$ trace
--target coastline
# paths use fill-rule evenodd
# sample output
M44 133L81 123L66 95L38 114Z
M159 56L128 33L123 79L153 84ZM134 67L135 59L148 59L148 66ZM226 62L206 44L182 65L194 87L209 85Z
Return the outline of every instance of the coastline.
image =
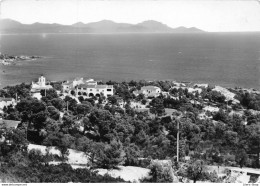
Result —
M3 54L0 54L0 65L9 66L15 65L20 62L25 61L35 61L35 60L43 58L44 57L38 56L29 56L25 55L15 56Z

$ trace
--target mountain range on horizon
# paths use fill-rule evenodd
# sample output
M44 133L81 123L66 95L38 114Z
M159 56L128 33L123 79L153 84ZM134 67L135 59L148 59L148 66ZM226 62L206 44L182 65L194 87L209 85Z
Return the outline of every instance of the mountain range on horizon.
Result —
M136 24L122 23L117 23L113 21L109 20L103 20L101 21L88 23L78 22L71 25L64 25L55 23L51 24L47 23L38 23L38 22L31 24L23 24L17 21L9 19L0 19L0 32L3 34L8 34L31 33L199 33L204 31L199 29L195 27L188 28L186 27L182 27L172 28L160 22L152 20L144 21L140 23Z

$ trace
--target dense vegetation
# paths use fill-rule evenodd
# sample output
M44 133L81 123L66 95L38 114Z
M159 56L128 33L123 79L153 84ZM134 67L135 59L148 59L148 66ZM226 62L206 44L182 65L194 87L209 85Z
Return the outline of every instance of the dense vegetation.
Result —
M4 119L21 120L19 127L11 133L2 132L2 136L9 136L11 145L17 145L12 149L5 143L1 143L1 157L2 165L0 170L2 174L14 175L16 179L28 182L113 182L121 181L108 176L102 177L88 170L73 170L69 165L65 164L69 148L85 152L91 159L89 167L94 168L116 168L118 165L147 166L140 162L140 158L150 159L170 159L175 161L176 151L177 121L180 123L180 159L184 162L185 156L190 156L195 164L201 165L201 161L208 165L222 165L259 168L260 138L260 116L245 110L243 115L230 114L231 108L226 102L224 96L210 88L206 88L200 93L190 94L187 89L171 89L174 83L165 81L151 82L142 81L138 82L133 81L120 83L110 81L106 83L115 86L115 95L105 100L104 96L88 98L79 97L80 103L67 95L63 100L54 89L43 92L41 101L31 97L29 93L30 86L23 84L12 87L7 87L0 91L0 96L13 97L17 96L21 99L15 107L4 108ZM64 163L59 165L54 165L35 163L35 161L45 162L41 157L30 159L30 154L26 150L27 140L31 143L49 146L56 146L62 153L61 159ZM161 96L149 100L142 95L136 96L132 92L146 85L153 85L161 87L163 91L169 91L170 96ZM241 108L259 110L260 97L252 94L237 92L237 96L241 103L232 109ZM213 118L203 119L198 118L205 103L205 99L221 108L217 113L206 113ZM140 111L131 107L131 100L144 104L148 103L149 110L145 111ZM174 110L172 115L165 115L165 111L170 108ZM186 174L193 166L188 166L182 174ZM190 179L197 180L203 178L198 176ZM13 134L22 135L17 139ZM191 100L197 101L201 104L192 103ZM58 83L55 88L61 89ZM14 140L21 140L17 144ZM60 112L64 113L62 118ZM64 172L69 173L64 176ZM120 107L121 102L124 106ZM187 177L192 176L188 173Z

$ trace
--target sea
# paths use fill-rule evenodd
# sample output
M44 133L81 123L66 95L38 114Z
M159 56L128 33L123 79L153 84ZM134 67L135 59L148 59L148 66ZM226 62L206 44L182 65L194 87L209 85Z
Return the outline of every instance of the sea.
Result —
M143 80L166 80L185 81L197 83L208 83L212 85L218 85L226 87L235 87L254 88L259 90L260 84L260 33L207 33L165 34L48 34L45 33L41 34L20 34L0 35L0 50L1 54L17 55L41 56L43 58L33 61L22 61L13 66L8 66L0 65L0 87L22 83L22 82L29 83L36 80L41 75L46 76L47 80L54 81L72 80L77 77L91 78L104 81L112 80L116 81Z

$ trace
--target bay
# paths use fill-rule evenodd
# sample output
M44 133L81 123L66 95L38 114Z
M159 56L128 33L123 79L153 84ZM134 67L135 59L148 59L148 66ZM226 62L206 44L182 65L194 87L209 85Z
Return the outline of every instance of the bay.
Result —
M104 81L111 80L121 81L136 80L167 80L188 81L221 85L227 87L233 87L238 86L258 89L260 85L260 33L197 33L195 34L40 34L0 35L1 53L12 55L32 55L43 56L43 58L35 61L25 61L13 66L0 66L0 87L26 82L35 81L41 73L49 80L54 81L72 79L76 77L80 77L93 78Z

